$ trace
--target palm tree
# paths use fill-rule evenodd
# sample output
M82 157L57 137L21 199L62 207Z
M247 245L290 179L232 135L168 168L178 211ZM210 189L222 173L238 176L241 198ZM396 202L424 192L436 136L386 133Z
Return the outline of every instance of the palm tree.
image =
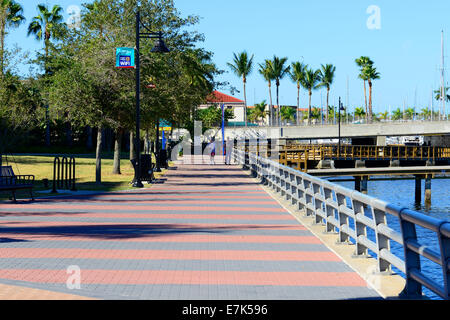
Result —
M389 112L387 111L383 112L380 112L379 114L379 118L382 120L387 120L389 116Z
M272 74L275 79L276 83L277 106L277 109L279 122L281 122L281 113L279 101L279 92L280 80L281 80L288 74L290 70L290 66L285 66L286 63L288 59L286 57L282 58L281 58L274 56L272 61L271 62Z
M373 82L371 81L375 80L380 79L380 74L377 70L373 65L369 65L364 68L362 72L365 76L367 79L369 86L369 106L368 110L369 114L368 115L368 120L370 124L372 121L373 114L372 105L372 100Z
M321 115L321 110L319 108L315 107L314 107L311 112L311 119L315 119L316 120L320 119Z
M428 108L422 108L421 111L421 115L424 121L425 120L426 120L430 118L431 114L431 110Z
M412 120L410 119L414 119L415 112L414 108L410 108L412 107L408 108L405 111L406 118Z
M305 75L304 78L302 82L302 86L307 90L308 90L309 96L309 109L308 124L311 125L311 111L312 113L311 107L312 91L318 89L318 84L320 80L319 70L315 71L309 68L305 71Z
M63 12L63 8L58 5L54 5L50 12L48 6L40 3L37 7L40 15L34 17L28 28L28 36L33 35L40 41L44 40L45 58L45 72L48 72L47 64L48 60L48 56L51 38L58 38L58 31L60 27L64 24L62 12Z
M449 88L450 87L445 87L444 90L444 94L446 102L449 102L450 100L450 94L447 93ZM436 94L435 99L439 101L441 100L441 98L442 90L440 89L436 90L433 92Z
M271 82L276 79L273 75L272 70L271 61L266 59L264 63L265 64L259 64L259 72L264 78L268 83L269 93L269 104L270 102L269 108L270 118L269 125L273 125L273 106L272 99L271 86Z
M308 66L300 62L293 62L291 66L291 71L290 73L292 81L296 83L297 85L297 125L299 125L300 115L299 116L300 108L300 93L301 83L303 80L305 72L305 71L307 67Z
M392 119L395 120L399 120L403 119L403 112L400 108L396 108L398 109L393 110L392 115Z
M287 124L287 121L290 121L295 119L296 110L288 106L284 106L280 108L280 114L281 120L285 120L285 124Z
M321 65L321 69L319 72L320 79L321 83L317 86L322 87L326 87L327 89L327 95L326 104L328 110L329 102L329 98L330 88L334 80L335 73L336 69L336 67L331 64L326 64L328 65ZM328 124L328 112L326 115L326 121Z
M252 111L252 116L256 121L259 120L262 124L266 118L267 114L268 116L268 111L266 111L266 108L267 104L265 100L264 101L258 104L255 104L254 108Z
M335 118L336 118L335 106L328 106L328 109L327 107L328 112L326 113L326 117L332 120L331 122L333 123Z
M357 117L359 119L363 118L366 114L365 109L361 107L357 107L355 110L355 117Z
M245 125L247 128L247 109L246 88L246 84L248 75L252 72L253 66L253 61L254 55L249 59L246 51L244 51L239 54L234 53L233 63L226 63L231 69L238 77L242 77L243 83L245 109L244 110L244 119Z
M58 5L54 5L50 12L47 6L48 5L40 4L37 7L40 15L34 17L32 21L28 27L28 36L34 35L38 41L44 40L45 57L44 58L44 66L45 74L49 74L48 63L48 58L50 43L50 39L53 37L58 38L57 35L59 29L63 24L63 18L62 13L63 9ZM50 147L50 127L49 118L47 115L46 136L46 145ZM45 105L47 110L46 114L48 114L49 105Z
M14 0L0 0L0 61L1 75L4 76L4 60L5 38L7 33L6 31L8 27L13 27L17 28L19 25L25 21L25 17L23 15L23 9L21 5Z
M368 111L367 95L366 88L366 81L368 80L366 75L365 75L363 71L365 67L374 65L373 64L373 62L369 57L363 56L361 56L361 57L355 60L356 64L361 68L361 72L358 77L363 80L364 86L365 107L366 113L367 115Z

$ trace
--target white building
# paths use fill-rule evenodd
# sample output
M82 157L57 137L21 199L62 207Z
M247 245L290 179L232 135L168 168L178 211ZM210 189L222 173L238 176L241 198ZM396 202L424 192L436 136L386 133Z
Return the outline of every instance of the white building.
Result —
M240 123L244 124L244 117L245 103L244 101L223 93L218 91L214 91L214 92L210 94L207 98L207 103L199 106L199 109L205 109L211 106L216 105L220 105L224 104L226 108L233 111L234 115L234 119L230 120L230 123Z

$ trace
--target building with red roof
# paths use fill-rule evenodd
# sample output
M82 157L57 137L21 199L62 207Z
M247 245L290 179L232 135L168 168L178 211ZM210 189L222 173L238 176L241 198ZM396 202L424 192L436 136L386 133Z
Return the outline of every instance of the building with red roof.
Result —
M231 121L236 122L244 122L244 118L245 102L239 99L216 90L209 95L206 99L206 104L200 105L198 109L205 109L211 106L216 105L220 105L224 104L227 109L231 109L233 111L235 118Z

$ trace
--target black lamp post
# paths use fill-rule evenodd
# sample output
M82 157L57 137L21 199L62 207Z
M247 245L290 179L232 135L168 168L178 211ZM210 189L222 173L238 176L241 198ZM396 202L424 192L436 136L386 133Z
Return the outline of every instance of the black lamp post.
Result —
M156 43L154 47L150 52L157 53L165 53L169 52L169 50L162 39L162 32L151 32L142 22L140 18L140 12L138 8L136 15L136 50L137 54L136 63L136 151L137 159L136 164L135 181L132 186L138 188L144 188L141 179L141 165L140 130L140 38L151 39L157 39ZM141 33L140 30L141 24L144 29L146 29L148 32Z
M338 135L339 139L338 144L338 158L340 158L341 142L341 111L345 111L345 108L342 106L341 101L341 97L339 97L338 117Z

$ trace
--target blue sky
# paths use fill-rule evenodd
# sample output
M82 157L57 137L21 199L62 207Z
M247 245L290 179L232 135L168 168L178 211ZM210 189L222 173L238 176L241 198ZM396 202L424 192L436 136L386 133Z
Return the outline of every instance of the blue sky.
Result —
M364 102L362 81L357 78L358 69L354 62L355 58L364 55L371 57L382 77L374 83L374 107L377 112L404 105L413 106L416 102L419 108L430 104L431 90L440 86L441 30L445 32L446 60L450 39L450 0L421 1L417 0L327 0L317 1L295 0L225 0L173 0L183 16L193 14L201 17L200 23L194 28L206 36L206 41L201 45L214 53L214 61L221 69L229 71L219 79L227 81L240 90L235 96L242 99L242 82L230 72L225 63L232 61L233 53L245 50L255 56L255 62L259 63L276 55L290 58L288 62L301 61L316 69L322 64L330 63L336 65L336 79L331 91L330 104L335 103L340 95L347 104L347 81L350 107L362 106ZM268 87L255 68L254 72L248 77L247 96L249 104L258 103L268 98ZM26 38L26 25L9 34L8 44L17 43L24 49L33 52L42 45L32 38ZM28 0L22 1L28 24L36 12L36 4L46 1L50 6L58 2L66 11L70 5L78 5L86 1L74 0L41 1ZM296 85L287 79L282 81L280 89L280 104L296 105ZM374 16L366 10L374 5L380 9L380 29L369 29L366 22ZM313 92L313 105L325 104L325 89ZM307 94L302 90L301 105L307 105Z

